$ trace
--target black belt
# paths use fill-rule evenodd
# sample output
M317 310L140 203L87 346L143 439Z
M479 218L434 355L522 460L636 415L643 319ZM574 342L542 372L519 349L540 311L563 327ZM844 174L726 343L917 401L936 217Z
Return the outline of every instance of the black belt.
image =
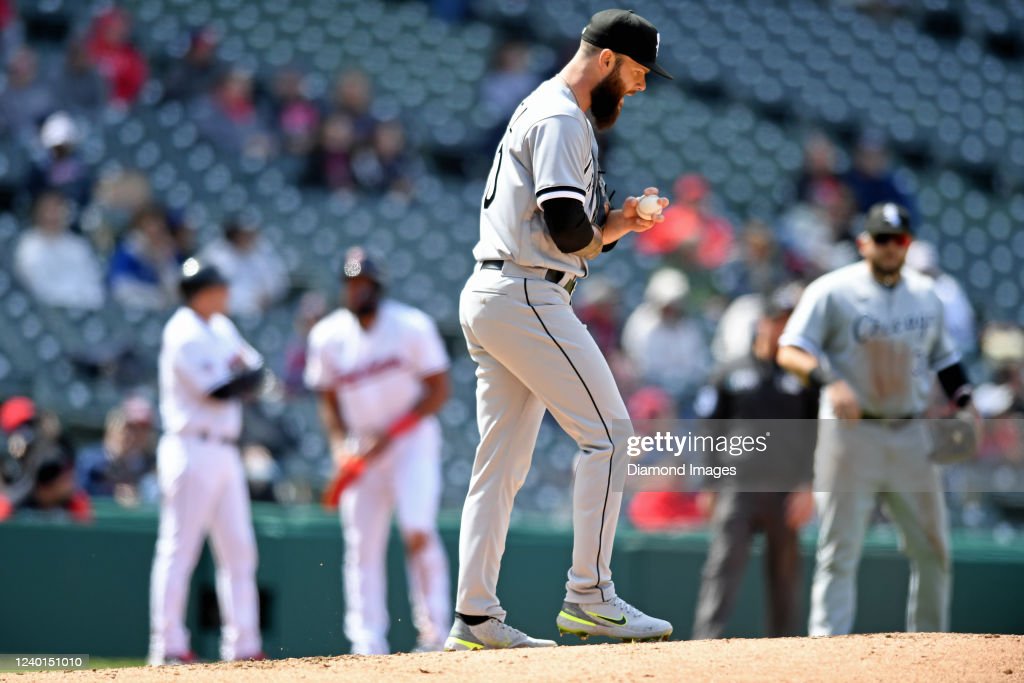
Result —
M195 438L204 442L209 442L218 443L223 445L236 446L238 445L238 440L219 435L214 434L204 431L185 433L183 436Z
M862 413L862 419L873 420L900 421L907 421L916 419L916 415L885 416L878 415L871 413Z
M566 272L553 269L548 269L545 274L544 279L549 282L559 284L566 275ZM502 270L505 262L502 260L485 260L481 262L481 269ZM576 286L577 278L572 277L562 286L567 292L571 294Z
M870 413L862 413L861 419L875 421L883 426L890 427L900 427L904 426L919 417L915 415L889 416L883 416Z

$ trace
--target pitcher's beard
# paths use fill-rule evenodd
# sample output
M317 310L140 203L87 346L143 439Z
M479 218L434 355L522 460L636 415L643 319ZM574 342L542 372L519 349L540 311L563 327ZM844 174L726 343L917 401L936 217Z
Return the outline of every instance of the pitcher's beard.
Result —
M624 95L624 88L622 80L616 68L591 90L591 112L594 118L597 129L603 131L608 129L614 125L621 111Z

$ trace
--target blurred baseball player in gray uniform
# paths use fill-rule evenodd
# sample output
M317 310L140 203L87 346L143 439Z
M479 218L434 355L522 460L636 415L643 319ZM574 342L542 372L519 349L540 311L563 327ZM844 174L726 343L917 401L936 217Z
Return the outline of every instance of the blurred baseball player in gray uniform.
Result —
M780 339L779 365L823 388L815 463L815 498L820 524L809 628L811 636L848 634L855 618L856 574L865 533L878 496L901 532L902 548L912 564L906 622L908 631L947 631L950 588L950 561L946 513L938 467L931 460L933 442L926 421L916 419L927 407L935 372L946 394L962 409L970 404L971 388L957 352L944 330L942 305L933 291L932 281L903 266L912 233L907 209L892 203L881 203L871 207L857 245L864 260L824 275L807 288Z
M504 623L506 613L495 594L514 497L527 476L542 417L547 409L580 447L573 494L574 547L565 600L556 620L560 632L638 640L667 638L673 629L668 622L648 616L616 596L609 564L622 495L612 484L614 468L625 456L620 444L631 433L626 408L601 351L569 305L576 279L586 276L590 262L627 233L650 229L661 218L642 219L637 212L638 198L626 198L622 209L612 211L605 197L594 130L586 114L589 109L599 130L612 126L627 96L643 91L649 71L668 76L656 63L659 35L653 24L625 10L606 10L595 14L584 30L579 50L559 74L539 86L515 111L493 161L481 207L481 237L473 252L478 264L460 296L460 318L470 354L477 364L477 418L481 436L462 517L456 618L445 647L449 650L552 646L554 641L534 639Z

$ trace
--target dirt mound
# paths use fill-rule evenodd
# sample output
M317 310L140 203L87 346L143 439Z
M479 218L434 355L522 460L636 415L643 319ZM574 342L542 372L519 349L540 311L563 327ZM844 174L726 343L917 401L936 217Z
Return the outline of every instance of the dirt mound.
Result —
M225 663L180 667L142 668L62 673L32 674L32 679L50 680L60 676L76 683L95 681L146 681L173 680L195 682L268 680L336 681L436 681L453 679L464 682L480 680L495 681L695 681L870 681L887 680L936 682L941 681L1024 681L1024 636L957 634L871 634L829 638L751 639L562 647L552 649L410 654L368 657L348 656L281 660L253 663ZM11 675L10 680L26 679Z

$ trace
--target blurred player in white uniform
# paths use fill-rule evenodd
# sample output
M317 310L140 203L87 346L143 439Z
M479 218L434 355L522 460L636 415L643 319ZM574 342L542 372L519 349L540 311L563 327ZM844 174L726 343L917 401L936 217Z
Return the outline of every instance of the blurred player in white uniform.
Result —
M185 304L172 315L164 328L159 361L160 410L163 428L157 454L161 504L159 532L152 569L150 602L151 624L149 664L195 662L184 623L190 579L208 533L216 565L216 586L222 620L221 657L225 660L262 659L256 579L257 555L248 491L238 446L242 425L242 400L256 393L262 381L262 358L242 337L227 316L228 284L220 272L191 258L182 267L181 292Z
M345 283L344 307L323 319L310 332L305 380L311 389L320 393L320 411L334 459L343 467L359 462L362 473L340 496L340 511L344 542L345 631L355 654L387 654L389 619L386 604L386 552L392 516L395 512L405 548L414 622L419 634L419 650L441 650L451 611L448 561L435 524L441 495L441 429L435 414L448 398L448 357L433 320L422 311L382 297L384 281L379 265L357 247L347 251L342 273Z

